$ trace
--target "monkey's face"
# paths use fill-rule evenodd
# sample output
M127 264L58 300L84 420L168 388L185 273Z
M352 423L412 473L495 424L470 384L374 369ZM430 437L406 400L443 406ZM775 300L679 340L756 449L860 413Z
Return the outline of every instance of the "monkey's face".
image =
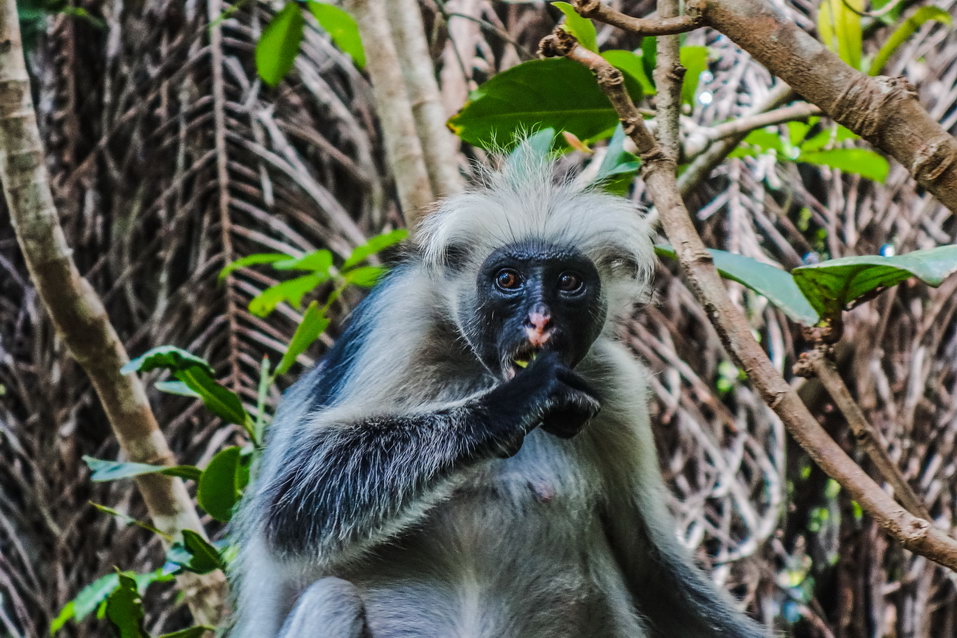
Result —
M505 379L510 379L541 351L556 351L567 366L574 367L585 356L604 325L606 313L599 274L594 264L577 250L530 242L522 242L498 249L487 258L479 270L476 285L475 306L469 310L471 317L460 317L461 325L469 327L466 335L482 362L489 370Z

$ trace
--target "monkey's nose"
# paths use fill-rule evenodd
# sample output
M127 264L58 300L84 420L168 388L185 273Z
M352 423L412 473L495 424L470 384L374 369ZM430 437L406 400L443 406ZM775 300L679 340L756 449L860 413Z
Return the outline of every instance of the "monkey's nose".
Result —
M532 346L539 347L545 344L551 336L550 325L550 313L544 305L538 304L529 313L525 320L525 327L527 338Z

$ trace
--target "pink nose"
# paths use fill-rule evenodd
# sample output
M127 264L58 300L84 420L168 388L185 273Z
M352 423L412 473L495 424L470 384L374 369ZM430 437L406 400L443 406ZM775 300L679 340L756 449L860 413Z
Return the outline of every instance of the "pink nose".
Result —
M531 346L539 347L545 344L551 336L549 329L550 319L550 315L546 308L539 306L529 313L526 320L526 334Z

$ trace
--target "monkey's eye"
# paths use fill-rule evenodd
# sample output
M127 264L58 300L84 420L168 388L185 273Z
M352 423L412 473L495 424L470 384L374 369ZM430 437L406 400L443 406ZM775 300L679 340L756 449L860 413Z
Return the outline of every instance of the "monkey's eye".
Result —
M520 275L514 270L507 268L505 268L498 271L495 276L495 283L497 287L503 290L514 290L520 287L521 283Z
M562 292L573 293L580 291L583 286L583 280L577 275L570 272L565 272L560 275L558 279L558 287Z

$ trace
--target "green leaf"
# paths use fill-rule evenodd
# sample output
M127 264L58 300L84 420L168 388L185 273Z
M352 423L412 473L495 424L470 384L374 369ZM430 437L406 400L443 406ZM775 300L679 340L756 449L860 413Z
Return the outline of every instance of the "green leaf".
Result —
M929 285L936 287L957 270L957 245L948 245L891 257L873 255L835 259L797 268L792 271L797 284L815 309L824 317L836 316L843 310L852 307L867 297L914 276Z
M656 67L657 51L657 37L643 37L640 44L642 65L643 64L645 76L651 83L654 88L654 71Z
M180 381L158 381L154 383L154 387L163 392L170 394L192 398L200 398L200 395L191 389L184 383Z
M194 531L186 529L182 531L183 541L174 543L167 552L167 561L179 566L188 571L201 574L225 568L225 564L218 550L201 536Z
M595 27L591 20L583 17L577 13L572 5L566 2L551 2L551 4L560 10L565 16L565 22L562 28L572 35L584 48L597 53L598 49L596 33Z
M323 311L315 300L309 305L284 354L275 371L275 375L285 374L295 362L298 356L307 350L326 329L330 320L323 315Z
M161 634L158 638L200 638L205 635L207 631L215 631L214 627L203 625L199 625L173 632Z
M121 373L126 374L136 371L143 372L149 372L156 369L165 369L174 373L178 371L192 367L199 367L211 375L215 373L207 361L180 348L170 345L163 345L151 349L127 363L121 369Z
M409 234L407 228L400 228L389 232L380 234L369 239L366 243L356 247L342 265L342 269L344 270L360 263L369 257L378 253L404 240Z
M610 134L619 119L589 70L577 63L564 58L527 61L495 75L472 93L470 100L448 123L449 128L468 143L490 150L510 150L521 140L523 131L551 128L558 132L567 131L584 141L599 139ZM633 97L640 98L640 93Z
M832 51L836 52L842 60L855 69L861 69L862 41L862 32L860 12L865 9L863 0L822 0L818 10L818 31L822 42Z
M615 130L609 143L605 154L592 182L598 184L604 190L621 195L625 195L640 165L639 157L623 149L626 136L623 130L623 126L619 123Z
M919 8L899 25L880 49L871 63L868 70L869 75L875 75L879 74L895 51L925 23L931 20L935 20L949 26L952 22L952 17L943 9L931 6L925 6Z
M142 475L158 473L169 476L175 476L186 479L199 479L200 469L191 465L164 466L129 462L119 462L103 460L85 455L81 457L92 472L91 479L96 482L102 482L128 478Z
M626 83L630 79L641 87L641 92L647 95L655 95L655 87L650 78L646 75L644 66L642 56L631 51L625 50L608 50L601 53L604 59L624 73L626 77ZM630 89L630 92L636 93Z
M848 148L835 149L809 152L800 154L795 161L829 166L850 173L854 173L881 183L885 181L889 171L889 162L881 155L868 149Z
M377 266L363 266L344 272L343 277L348 283L363 287L370 287L374 285L385 272L384 268Z
M226 265L219 273L218 278L222 280L237 269L254 265L269 264L293 259L290 255L279 253L255 253L234 261Z
M281 303L286 302L297 309L301 307L302 298L326 280L322 275L314 274L309 274L279 283L266 289L250 301L248 306L250 311L255 315L261 317L267 316Z
M328 276L333 260L332 252L326 249L316 250L298 258L291 258L273 263L273 268L280 271L289 270L302 270L309 271Z
M278 84L293 66L303 35L304 20L297 2L289 1L272 19L264 29L255 50L256 71L266 84L273 86Z
M693 108L695 104L695 97L701 74L703 71L707 70L709 53L708 48L704 46L682 46L680 50L680 60L682 65L687 69L683 80L682 89L682 101Z
M307 6L323 30L329 34L333 42L339 49L348 54L359 68L364 68L366 61L363 45L357 23L347 12L340 8L329 4L309 0Z
M150 638L143 627L145 614L134 574L130 572L118 572L118 587L107 597L106 614L108 618L119 631L120 638Z
M807 325L812 325L818 322L820 317L802 293L791 274L784 270L748 257L716 249L707 249L713 258L715 267L722 276L742 284L765 297L795 322ZM655 252L660 256L676 259L676 253L672 247L665 245L655 245Z
M50 635L54 635L70 620L80 621L96 610L119 586L119 576L114 572L98 578L81 589L79 593L61 609L56 618L50 624ZM152 582L167 582L175 579L175 575L162 568L150 572L134 575L138 592L143 592Z
M202 473L198 483L197 498L199 505L218 521L229 522L234 507L241 497L242 493L237 478L241 461L239 447L234 446L223 449L215 455Z
M217 382L204 368L192 367L176 371L175 376L199 396L206 408L227 422L242 425L246 425L251 422L238 395Z

